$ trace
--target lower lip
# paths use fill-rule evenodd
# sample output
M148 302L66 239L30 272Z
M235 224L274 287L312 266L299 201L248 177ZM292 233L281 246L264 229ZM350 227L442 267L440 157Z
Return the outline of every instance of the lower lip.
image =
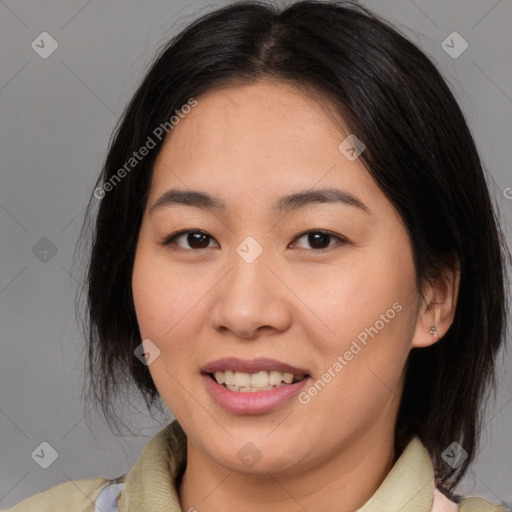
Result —
M292 398L299 394L302 388L306 385L310 378L305 378L301 381L270 390L255 392L237 392L231 391L219 384L208 375L203 374L202 376L205 381L208 390L216 402L227 411L238 414L259 414L269 412L277 409Z

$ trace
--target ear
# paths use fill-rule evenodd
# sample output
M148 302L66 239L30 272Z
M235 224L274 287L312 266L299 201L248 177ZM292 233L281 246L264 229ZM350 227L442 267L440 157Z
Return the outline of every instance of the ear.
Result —
M452 257L438 273L429 277L424 286L423 296L421 302L418 313L415 332L412 340L411 347L425 347L433 344L443 337L453 322L457 303L460 281L460 265L457 257ZM437 332L437 336L430 331L434 325Z

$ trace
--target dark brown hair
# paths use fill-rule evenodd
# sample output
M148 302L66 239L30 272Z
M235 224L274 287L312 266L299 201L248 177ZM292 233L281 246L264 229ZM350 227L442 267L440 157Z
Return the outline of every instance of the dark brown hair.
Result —
M196 20L164 46L149 69L118 123L96 190L103 192L91 195L81 236L91 243L84 254L90 255L84 287L86 296L84 329L87 340L89 387L86 398L100 404L107 421L117 420L112 408L113 398L131 382L141 392L149 410L160 398L147 367L133 355L141 341L131 292L131 277L138 234L149 191L153 165L163 139L156 141L153 132L186 103L221 84L249 83L268 78L310 88L337 105L339 116L366 147L360 158L380 188L401 215L410 236L419 291L430 276L441 270L454 255L459 261L461 272L460 288L454 322L442 339L430 347L412 350L408 359L405 387L396 427L396 447L400 452L413 435L418 435L433 457L437 485L450 496L474 457L480 435L483 405L491 388L495 389L495 360L506 330L505 260L508 256L488 189L484 170L467 123L451 91L430 59L391 25L360 5L350 2L299 1L281 9L265 2L243 1L218 9ZM105 187L152 134L157 146L107 191ZM458 469L446 464L440 455L455 440L470 454Z

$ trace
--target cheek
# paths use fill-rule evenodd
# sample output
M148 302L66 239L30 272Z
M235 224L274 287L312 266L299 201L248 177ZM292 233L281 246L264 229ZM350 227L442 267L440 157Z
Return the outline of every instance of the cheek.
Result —
M382 250L379 257L375 257L373 252L367 251L355 254L342 265L316 273L313 281L309 281L303 289L302 294L306 297L311 310L316 311L324 326L321 330L327 334L320 339L323 346L328 352L348 349L352 340L358 339L362 342L374 338L385 339L394 338L396 342L406 341L405 330L414 323L410 309L416 299L415 278L413 263L409 255L393 251L386 255ZM318 338L318 330L316 338L312 330L310 339Z
M142 339L150 338L161 350L161 357L167 366L178 372L192 365L192 355L199 356L204 348L198 344L200 330L204 328L205 321L208 317L205 309L207 303L205 299L218 279L215 271L201 271L191 263L175 263L162 248L154 246L154 242L150 240L150 235L142 228L140 234L132 274L132 291L137 320Z
M415 331L418 294L415 285L415 271L411 253L405 239L390 239L390 244L381 246L377 251L365 251L334 272L330 271L331 281L316 276L323 286L313 288L316 298L311 309L318 311L323 322L325 335L318 337L318 328L310 322L311 328L308 337L316 343L316 350L321 355L322 367L317 370L334 384L327 385L333 391L323 394L329 406L334 406L341 412L340 405L349 402L376 405L394 392L403 370L410 348L410 342Z
M199 322L193 317L199 311L192 306L198 301L190 294L178 273L163 262L158 254L149 247L141 243L137 250L132 277L132 290L137 320L142 340L151 340L159 351L158 355L148 367L153 381L163 401L174 415L187 408L186 395L182 390L189 387L187 381L191 369L195 366L198 351L193 342L197 337L195 331Z
M196 286L202 282L193 282L182 270L171 263L170 258L166 258L165 251L153 248L146 234L142 230L135 258L132 279L132 288L134 303L140 330L143 337L152 337L162 342L172 338L175 333L180 328L175 328L179 321L193 310L202 291Z
M322 365L311 386L306 391L307 395L301 403L306 403L307 415L317 427L324 430L328 438L330 430L340 428L353 433L369 430L393 409L401 395L401 379L409 351L409 341L414 331L413 323L414 308L410 301L406 303L406 297L398 295L399 299L392 303L383 298L360 311L344 309L337 317L337 334L336 339L332 336L317 349Z
M172 376L178 377L183 369L192 367L194 354L198 354L193 341L197 338L196 331L200 323L197 317L200 313L200 307L197 286L193 294L191 283L185 276L170 265L162 256L161 251L155 251L142 239L137 249L132 276L132 290L137 320L142 340L149 339L160 349L159 357L148 367L157 386L162 379L170 381L166 385L174 386Z

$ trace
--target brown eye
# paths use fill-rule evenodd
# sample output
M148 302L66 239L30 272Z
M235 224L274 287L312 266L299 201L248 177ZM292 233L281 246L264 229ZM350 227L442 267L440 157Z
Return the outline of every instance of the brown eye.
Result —
M209 242L213 239L210 235L200 231L190 231L182 231L173 234L166 238L161 244L165 246L177 246L183 249L205 249L209 246ZM184 239L186 244L188 244L188 248L176 242L180 239Z
M342 244L346 242L343 238L325 231L315 230L310 230L297 237L296 240L300 240L302 238L306 238L307 242L309 243L311 248L319 251L324 250L328 248L334 244L329 243L334 239L338 240Z

